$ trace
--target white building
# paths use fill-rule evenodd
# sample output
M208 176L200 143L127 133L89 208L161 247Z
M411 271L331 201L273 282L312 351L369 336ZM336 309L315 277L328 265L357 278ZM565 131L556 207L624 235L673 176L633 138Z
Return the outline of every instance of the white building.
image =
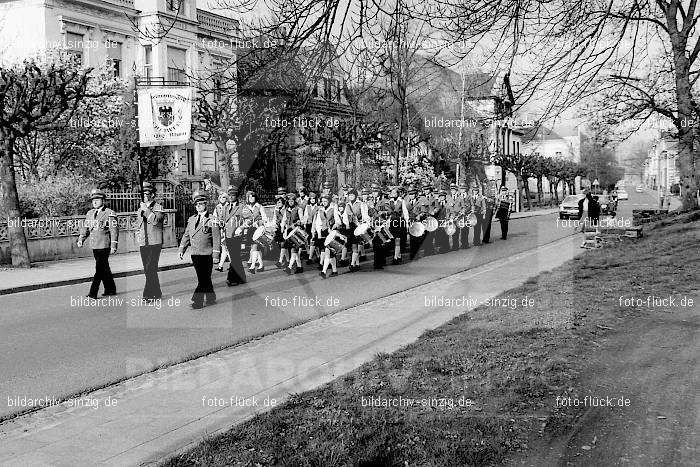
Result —
M667 131L660 131L653 141L646 160L645 159L643 174L643 182L647 187L667 193L671 186L680 183L680 174L678 168L678 144L676 139Z
M115 76L131 80L136 75L146 78L170 80L188 83L187 75L196 75L198 69L230 63L234 59L238 24L236 20L199 8L196 0L8 0L0 4L0 63L11 63L52 48L65 48L86 67L99 67L106 63L114 70ZM183 179L200 179L203 171L218 171L216 153L213 145L191 141L186 145L172 148L175 165L174 176Z

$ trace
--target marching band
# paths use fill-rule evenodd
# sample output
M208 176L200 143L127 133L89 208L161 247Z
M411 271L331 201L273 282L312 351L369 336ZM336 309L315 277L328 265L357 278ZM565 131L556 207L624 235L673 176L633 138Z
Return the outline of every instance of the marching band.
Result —
M406 252L410 261L416 261L422 248L424 257L470 248L469 235L473 228L472 246L489 243L492 217L499 219L502 240L507 238L509 217L513 200L506 187L501 187L497 196L483 195L480 188L452 183L447 191L434 189L430 182L420 186L382 188L377 182L359 191L345 184L335 195L326 181L319 195L301 188L295 193L279 187L275 196L275 204L269 216L253 191L247 191L242 201L238 195L238 187L232 186L219 195L218 203L211 214L207 210L208 195L202 192L195 192L192 199L197 213L189 218L179 248L180 259L189 247L198 282L192 297L192 307L196 309L217 302L211 277L214 267L221 273L227 257L230 263L226 282L229 287L247 283L241 252L244 245L249 246L248 273L264 272L263 253L279 247L279 255L275 266L290 275L303 273L302 258L306 258L307 267L316 264L322 279L337 276L339 267L347 267L351 273L361 270L361 261L366 260L366 250L371 247L374 255L373 269L384 269L390 254L392 265L402 264ZM146 279L143 297L153 300L161 295L157 268L162 242L163 217L161 206L155 202L155 188L146 181L143 186L143 201L138 212L140 221L138 234ZM105 282L105 295L116 293L107 257L115 251L118 234L115 221L108 225L100 219L111 219L115 214L103 206L105 194L95 189L92 195L94 209L87 214L86 223L92 228L81 231L79 247L89 234L95 250L96 274L89 295L95 298L100 282Z

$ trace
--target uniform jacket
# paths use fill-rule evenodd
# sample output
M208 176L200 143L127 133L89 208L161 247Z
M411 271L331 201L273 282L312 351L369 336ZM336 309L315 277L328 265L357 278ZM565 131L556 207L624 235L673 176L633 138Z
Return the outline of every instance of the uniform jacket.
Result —
M317 234L320 238L323 230L331 230L336 222L337 212L334 206L330 205L326 208L321 207L317 212L313 224L313 229Z
M114 211L103 206L99 209L92 209L87 212L85 219L85 223L81 229L79 239L83 242L88 236L90 241L90 247L93 249L104 249L113 247L116 248L118 243L119 230L117 217Z
M464 200L459 194L454 197L449 195L446 202L447 208L447 216L449 217L456 218L463 214L464 208Z
M220 228L213 216L208 213L198 223L199 214L192 215L189 219L179 247L180 253L184 253L191 246L191 255L212 255L216 258L219 258L220 248Z
M282 211L282 219L281 223L282 227L282 231L301 225L304 212L301 207L295 206L291 208L287 206Z
M256 202L254 205L244 204L242 206L241 212L241 216L245 222L249 225L262 225L267 224L268 219L265 210L260 203Z
M305 224L312 224L315 219L318 210L319 210L320 206L317 202L316 204L307 203L306 207L305 205L303 220Z
M139 208L137 212L137 226L136 239L139 246L154 245L159 245L163 243L163 226L165 217L162 206L153 200L145 209Z
M476 199L471 195L467 198L467 202L469 207L469 213L473 212L478 215L484 213L486 209L486 205L485 198L481 195L477 195Z
M448 210L447 202L446 201L444 205L440 201L436 201L433 206L433 217L434 217L438 220L443 220L447 218Z

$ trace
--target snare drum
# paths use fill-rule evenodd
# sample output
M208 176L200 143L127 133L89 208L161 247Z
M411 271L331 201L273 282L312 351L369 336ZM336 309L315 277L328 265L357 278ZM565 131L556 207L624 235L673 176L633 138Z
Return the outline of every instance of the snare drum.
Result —
M419 221L414 221L409 228L409 234L414 237L420 237L424 234L425 230L425 224Z
M423 222L425 225L425 229L429 232L433 232L437 229L439 224L436 218L435 218L431 216L427 216Z
M383 243L389 242L390 241L394 239L394 237L391 233L388 226L388 223L386 223L381 226L375 230L375 233L379 240Z
M362 223L354 230L354 234L360 241L371 245L372 241L374 237L374 232L370 228L370 223Z
M264 248L268 249L271 247L273 240L273 235L267 231L265 226L259 226L255 231L252 236L252 240L259 245Z
M291 230L285 238L285 239L290 241L295 247L300 248L305 247L308 243L309 234L305 230L300 227L296 227Z
M347 243L347 237L341 234L336 230L331 230L325 240L324 245L335 253L341 252L343 247L345 247Z

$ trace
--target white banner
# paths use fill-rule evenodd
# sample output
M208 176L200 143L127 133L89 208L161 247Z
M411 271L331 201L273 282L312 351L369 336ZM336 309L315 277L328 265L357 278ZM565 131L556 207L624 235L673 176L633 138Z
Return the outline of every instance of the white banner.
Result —
M164 146L180 145L188 143L190 138L191 122L192 92L191 87L145 87L138 90L138 109L139 141L141 147Z

